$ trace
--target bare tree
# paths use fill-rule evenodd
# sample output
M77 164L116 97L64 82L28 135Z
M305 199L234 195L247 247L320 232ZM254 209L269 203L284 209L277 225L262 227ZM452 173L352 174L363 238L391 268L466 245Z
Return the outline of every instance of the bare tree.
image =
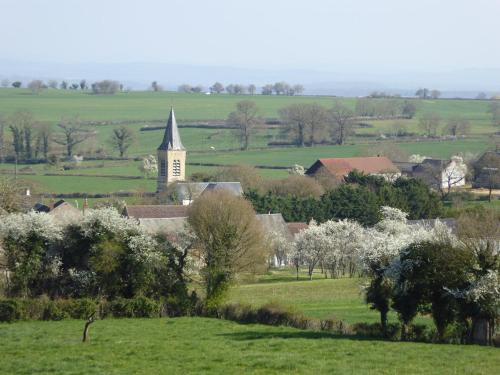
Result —
M301 198L319 198L324 194L324 190L320 183L313 178L305 176L292 175L284 179L272 180L265 181L264 187L265 191L273 194L279 196L287 197L291 196Z
M1 82L1 86L4 87L8 87L10 85L10 81L7 79L2 79Z
M292 134L295 139L295 144L299 147L304 147L306 139L306 128L307 124L306 122L307 112L306 108L304 104L293 104L279 110L281 120L286 126L285 130L288 134Z
M254 84L250 84L247 89L248 89L248 93L251 95L254 95L256 91L256 86Z
M415 95L421 99L428 99L430 95L430 90L427 88L420 88L416 91Z
M0 177L0 214L5 213L17 212L21 209L22 205L22 199L17 182L13 179L8 178Z
M13 147L17 159L31 159L33 155L33 128L35 124L35 121L32 113L28 111L18 111L10 116L8 119L9 128L12 134Z
M28 88L31 90L33 94L37 94L41 91L46 87L43 82L44 81L38 80L33 80L28 84Z
M87 88L87 83L85 79L82 79L79 84L80 88L82 91L87 90L88 86Z
M50 150L50 144L52 133L52 127L48 124L38 124L36 127L36 148L35 153L37 157L39 152L41 152L45 160L48 160L48 154Z
M122 90L122 86L118 81L110 80L103 80L96 82L92 83L91 87L93 94L112 95L116 93L117 92Z
M199 241L199 247L201 254L200 258L203 264L201 273L206 293L206 302L208 310L215 309L224 300L230 284L240 272L255 272L265 267L267 255L267 249L264 241L265 235L262 227L256 216L251 204L244 199L224 190L220 190L204 194L191 205L188 214L188 222Z
M453 117L448 120L447 124L446 129L449 134L453 136L465 135L469 133L470 127L470 123L467 119L459 117Z
M432 137L436 136L438 128L439 128L441 121L441 120L440 116L436 113L426 113L421 116L421 117L418 124L420 128L424 131L425 135Z
M151 83L151 87L152 91L156 92L163 91L163 87L156 82L158 81L154 81Z
M332 133L336 143L340 145L345 144L346 140L350 133L352 129L352 120L354 116L354 112L347 107L337 102L336 102L333 108L329 112L331 121L333 126Z
M272 95L274 89L272 84L267 84L263 86L261 91L262 95Z
M230 113L228 117L227 122L238 126L238 130L237 135L240 141L241 149L243 150L247 150L249 146L251 137L254 131L256 126L262 122L261 118L258 115L259 110L255 102L248 100L244 100L236 103L236 111Z
M86 128L76 116L72 118L63 118L57 126L60 130L59 137L54 139L54 143L55 142L66 147L66 154L68 158L72 157L75 146L83 142L92 136L94 134L87 127Z
M178 92L184 93L188 93L192 92L192 87L188 84L183 84L179 86L178 87Z
M250 190L256 190L260 191L262 189L263 181L261 176L255 167L250 166L246 165L236 165L232 166L221 167L216 170L212 178L216 181L239 181L241 184L244 191L246 192Z
M58 88L58 84L57 80L51 79L52 80L48 80L48 87L52 89L56 89Z
M316 103L310 104L305 104L305 116L307 131L309 135L309 146L313 146L319 139L320 134L325 130L326 125L328 122L328 111L322 106Z
M120 157L124 156L128 149L133 143L136 137L134 132L130 129L125 126L121 126L121 127L113 129L109 142L119 153Z
M433 89L432 91L431 89L430 95L432 99L437 99L441 96L441 92L439 90Z
M209 88L211 93L220 94L224 91L224 87L222 83L218 82L216 82Z
M304 91L304 87L300 84L295 84L293 87L294 93L297 95L301 95Z
M60 84L60 89L65 90L68 88L68 84L66 80L65 82L64 79Z
M288 89L289 87L289 85L285 82L277 82L273 85L273 89L277 96L278 95L284 95Z

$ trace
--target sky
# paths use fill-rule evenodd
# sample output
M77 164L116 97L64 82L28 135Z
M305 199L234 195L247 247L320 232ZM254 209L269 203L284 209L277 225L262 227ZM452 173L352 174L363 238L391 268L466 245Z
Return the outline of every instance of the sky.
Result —
M486 68L500 68L500 31L498 27L500 0L309 0L305 1L285 0L80 0L0 0L0 10L3 15L0 25L1 58L20 61L95 62L155 62L259 68L266 67L285 67L305 69L330 70L351 68L380 69L402 68L428 70Z

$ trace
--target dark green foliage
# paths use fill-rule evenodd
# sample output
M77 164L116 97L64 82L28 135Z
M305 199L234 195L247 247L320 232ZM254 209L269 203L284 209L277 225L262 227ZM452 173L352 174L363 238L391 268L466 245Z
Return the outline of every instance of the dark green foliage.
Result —
M13 300L2 300L0 303L0 322L12 322L21 319L22 315L21 314L21 310L19 301Z
M59 299L51 300L46 298L30 299L10 299L0 300L0 322L9 322L21 320L51 320L74 319L86 319L97 311L100 318L112 317L117 318L152 318L160 316L163 308L161 302L142 296L130 299L120 298L110 301L102 301L98 304L95 300L85 298L81 299Z
M460 304L450 291L457 290L462 290L468 286L469 273L473 266L472 254L462 247L455 247L447 243L433 243L427 242L423 243L410 245L408 249L400 255L401 271L396 282L393 307L398 313L404 325L409 324L416 315L419 309L430 307L430 311L437 329L439 340L444 341L447 327L452 323L459 320L460 310Z
M292 196L284 197L271 194L262 195L255 191L246 192L246 198L252 202L255 210L259 213L281 213L287 222L308 222L312 219L322 222L332 219L354 219L365 225L372 225L380 220L380 206L389 206L401 209L409 214L409 219L423 219L439 217L443 211L443 207L438 195L433 192L421 181L413 179L398 178L393 184L381 177L364 175L355 171L346 176L346 182L335 189L324 194L320 199L308 198L299 198Z

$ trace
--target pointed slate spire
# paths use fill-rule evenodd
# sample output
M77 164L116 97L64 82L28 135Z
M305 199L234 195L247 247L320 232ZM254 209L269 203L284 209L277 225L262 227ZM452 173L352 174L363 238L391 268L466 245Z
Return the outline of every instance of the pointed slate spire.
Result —
M171 108L164 135L163 141L157 150L184 150L184 146L182 144L177 125L173 108L172 106Z

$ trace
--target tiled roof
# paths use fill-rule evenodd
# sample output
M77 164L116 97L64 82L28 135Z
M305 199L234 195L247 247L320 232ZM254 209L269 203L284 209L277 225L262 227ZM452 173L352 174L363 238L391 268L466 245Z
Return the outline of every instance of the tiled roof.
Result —
M391 160L386 157L355 157L351 158L326 158L320 159L307 171L313 173L320 167L317 164L319 163L331 173L335 175L343 176L348 174L354 170L368 174L388 172L396 173L399 172L398 168L393 164Z
M130 206L126 206L124 210L124 215L131 218L141 219L154 218L174 218L187 217L188 206L178 205L132 205Z
M287 225L289 231L292 235L296 235L297 234L303 230L308 228L308 224L303 222L288 222Z

